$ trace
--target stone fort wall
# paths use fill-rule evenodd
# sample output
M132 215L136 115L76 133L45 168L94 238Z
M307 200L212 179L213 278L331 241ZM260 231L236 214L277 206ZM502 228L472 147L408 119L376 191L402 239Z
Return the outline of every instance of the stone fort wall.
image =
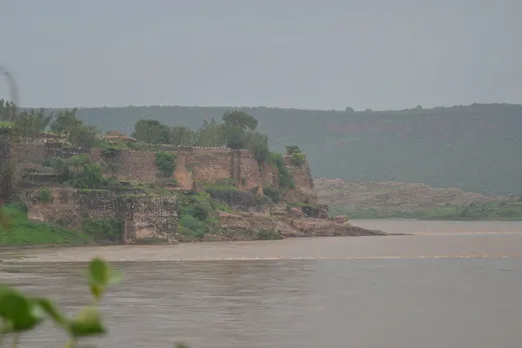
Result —
M233 179L241 189L247 190L258 187L258 193L263 195L263 186L278 186L278 176L277 169L265 164L261 169L250 150L235 150L223 147L195 147L171 146L165 145L160 150L173 153L176 157L176 170L171 179L175 179L181 189L191 189L195 182L209 182L214 183L224 179ZM155 163L157 151L124 149L114 152L109 158L105 155L103 149L93 148L87 153L93 162L100 164L103 169L104 175L122 180L141 182L154 182L161 178L161 173ZM310 169L306 158L300 166L293 166L292 161L292 156L283 156L285 165L293 176L295 184L295 190L287 197L289 201L307 201L311 203L317 203L317 198ZM20 162L41 162L47 158L57 156L67 157L83 152L78 149L63 149L59 150L51 146L42 144L14 144L13 155Z
M149 238L156 238L167 241L175 238L178 231L178 218L176 206L177 202L175 196L156 196L118 195L111 191L103 190L81 190L68 187L54 187L48 188L51 192L52 199L44 202L40 199L41 193L41 187L23 191L22 200L27 203L29 219L44 222L59 222L73 228L81 229L81 222L86 219L103 220L119 220L123 222L122 241L127 243Z
M211 182L217 182L223 179L234 179L242 189L251 189L257 186L262 190L263 181L259 169L258 164L252 153L247 150L234 150L227 148L197 147L180 147L172 149L167 148L162 151L172 152L176 157L176 170L172 178L176 180L182 188L190 189L194 181ZM89 153L92 161L101 165L106 175L115 177L120 180L151 182L157 181L161 174L155 163L157 151L142 151L127 149L120 150L108 159L104 154L102 149L94 148Z

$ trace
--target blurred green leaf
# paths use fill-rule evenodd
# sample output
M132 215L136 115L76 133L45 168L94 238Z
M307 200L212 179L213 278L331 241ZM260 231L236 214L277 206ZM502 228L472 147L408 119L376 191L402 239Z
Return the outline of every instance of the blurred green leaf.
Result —
M109 285L115 284L122 280L122 274L112 269L106 262L99 258L94 258L89 265L88 276L90 289L93 296L98 300L100 300L104 292L105 288Z
M99 308L94 306L88 306L81 309L77 314L69 323L68 330L71 336L77 338L97 335L101 335L107 332L101 321L101 317L100 315Z
M50 300L43 298L36 298L32 300L42 308L43 312L49 316L55 323L61 327L66 327L67 325L67 318L61 313L60 312Z
M19 332L26 331L32 329L42 322L44 318L44 312L40 306L35 301L28 298L18 291L5 286L0 286L0 315L4 320L5 325L2 329L2 333Z

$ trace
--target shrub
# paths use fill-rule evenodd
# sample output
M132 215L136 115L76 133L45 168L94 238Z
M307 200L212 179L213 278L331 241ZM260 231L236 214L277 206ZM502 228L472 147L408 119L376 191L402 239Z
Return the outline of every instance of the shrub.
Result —
M284 164L282 155L276 153L272 153L270 158L271 160L271 164L276 167L278 171L279 187L281 188L294 189L295 185L292 174L288 170Z
M123 221L114 219L110 220L104 220L86 219L82 221L81 226L82 233L84 233L92 237L98 241L121 242L123 241Z
M187 215L183 215L179 221L180 231L182 235L195 238L202 239L207 232L207 228L206 224L194 217L190 215L186 214Z
M306 159L304 154L302 153L293 153L291 159L292 165L299 167L300 166L303 164L304 164L305 160Z
M281 192L279 189L271 187L265 187L264 189L263 187L263 192L266 197L270 198L273 203L278 203L280 200L281 196Z
M109 159L115 157L121 150L121 148L113 145L109 145L104 148L103 147L102 153L105 158Z
M156 153L156 155L155 164L162 174L163 177L171 178L175 171L175 160L176 156L172 153L165 151L160 151Z
M51 189L47 188L41 188L39 191L39 195L38 200L43 203L51 203L53 200L52 192Z
M299 146L293 145L289 145L291 146L286 146L286 152L291 155L296 154L302 153L302 151Z
M72 182L72 185L77 188L86 189L101 189L104 185L104 179L102 174L101 165L88 163L83 166L83 171L78 174L74 174Z
M260 240L275 240L282 239L282 236L276 230L270 229L261 229L257 234L257 239Z

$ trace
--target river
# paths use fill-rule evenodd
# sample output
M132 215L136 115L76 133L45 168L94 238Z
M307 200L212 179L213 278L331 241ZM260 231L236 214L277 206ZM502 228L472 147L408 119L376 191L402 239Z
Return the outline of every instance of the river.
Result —
M102 347L172 347L173 342L184 341L194 348L250 348L363 347L432 348L436 347L481 348L522 346L522 222L454 222L399 220L360 220L351 223L362 227L400 233L415 233L410 236L308 238L275 241L187 244L168 246L118 246L91 248L68 248L1 252L3 262L0 266L0 282L17 286L31 293L49 295L70 313L88 301L88 292L81 273L90 257L100 256L110 261L127 275L122 283L109 290L103 304L104 319L111 330L110 336L88 341ZM51 327L46 326L21 339L21 347L56 347L66 340Z

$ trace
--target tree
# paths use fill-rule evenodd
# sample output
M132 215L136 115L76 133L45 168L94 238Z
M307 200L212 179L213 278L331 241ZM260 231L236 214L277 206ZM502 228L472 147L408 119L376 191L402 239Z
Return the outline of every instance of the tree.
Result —
M96 127L84 124L83 122L76 117L76 109L72 109L59 112L50 126L51 130L54 132L66 135L69 142L80 148L90 148L96 145L98 139L97 135L98 131Z
M226 141L226 146L233 149L245 149L248 142L248 138L247 134L243 128L235 126L229 125L225 125L224 130Z
M53 117L53 114L46 115L44 110L35 111L34 109L28 112L25 111L18 114L14 121L14 130L16 135L20 136L24 138L33 138L37 136L46 129Z
M288 145L290 146L286 146L286 152L291 155L298 153L297 154L303 153L299 146L295 145Z
M4 99L0 99L0 121L3 121L12 122L15 120L17 113L17 109L14 103L10 101L5 101Z
M238 110L234 110L228 111L222 116L222 119L227 126L231 126L240 128L244 130L249 130L253 131L257 128L258 124L258 120L249 114L245 112Z
M270 153L268 145L268 138L265 134L257 133L250 133L248 139L247 144L247 148L252 151L259 165L268 161L270 156Z
M74 128L79 126L83 124L83 122L76 118L76 108L70 110L60 111L56 116L50 126L51 130L54 132L62 134L67 134Z
M183 126L176 126L171 128L171 142L173 145L184 146L191 146L194 144L195 140L195 132Z
M98 139L97 135L98 131L95 126L89 126L82 123L71 129L68 135L68 141L78 147L87 149L96 146Z
M196 138L194 144L197 146L214 146L214 147L226 145L226 135L225 128L223 124L217 124L213 118L210 122L204 120L203 124L195 135Z
M135 125L135 130L131 135L138 141L154 144L171 144L171 131L169 127L155 120L139 120Z

